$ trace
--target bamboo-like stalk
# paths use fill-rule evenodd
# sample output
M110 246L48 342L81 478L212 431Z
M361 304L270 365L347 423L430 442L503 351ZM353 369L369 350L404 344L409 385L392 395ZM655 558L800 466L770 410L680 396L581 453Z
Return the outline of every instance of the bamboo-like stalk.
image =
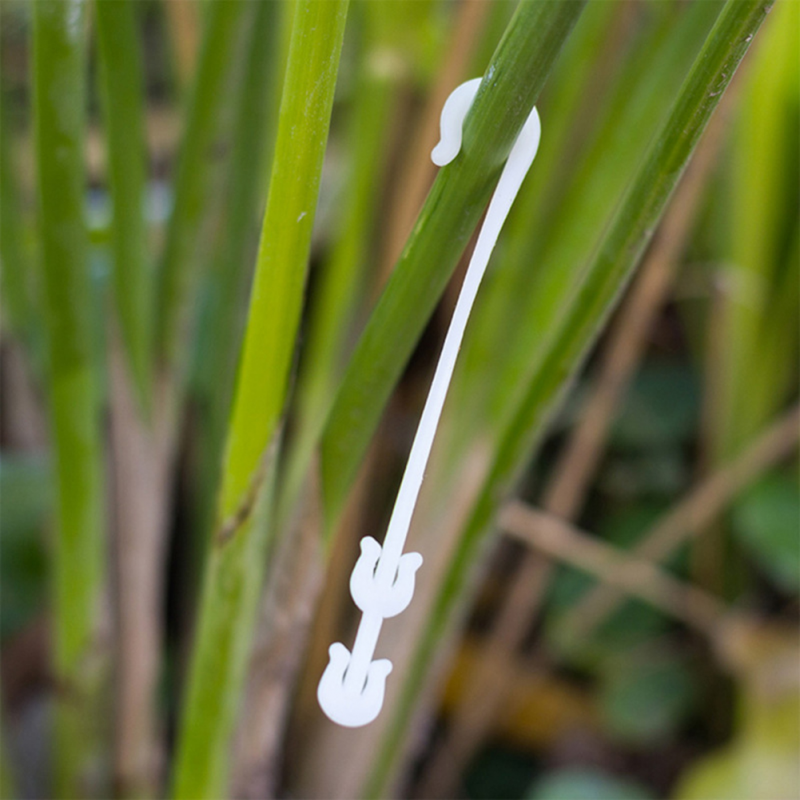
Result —
M157 308L155 343L160 356L168 367L180 363L183 350L186 346L191 311L195 303L195 292L199 279L199 270L193 268L193 261L197 258L201 240L200 227L206 207L210 180L209 152L226 96L224 89L233 58L233 49L242 16L248 4L240 0L213 2L206 5L203 42L185 119L185 126L176 173L174 206L169 222L163 256L158 275Z
M376 216L378 191L384 177L382 165L386 150L385 136L390 122L390 112L398 82L403 76L403 56L392 49L390 35L396 5L368 2L362 9L361 73L353 98L346 138L351 156L350 177L343 191L340 232L332 246L330 256L322 266L318 285L309 309L309 321L301 356L295 400L296 434L288 447L279 518L283 523L293 510L320 437L345 360L345 347L359 303L363 297L366 274L366 257L371 251L370 231Z
M135 4L132 0L96 0L95 10L108 158L108 176L113 205L111 237L115 315L110 327L112 343L109 354L110 401L110 431L114 496L116 649L114 779L117 791L124 796L147 796L157 792L160 750L156 700L156 689L161 663L164 541L168 490L166 418L158 398L152 397L154 272L149 252L145 205L147 170L144 82Z
M155 695L161 661L165 536L171 506L172 470L186 375L185 358L189 342L185 331L194 304L198 270L191 268L202 238L200 227L206 207L211 161L208 154L226 98L222 88L229 73L233 47L246 4L238 0L208 5L203 45L189 99L176 176L175 204L169 223L156 296L147 262L146 229L141 223L144 171L142 122L136 119L144 104L136 97L143 80L135 57L134 7L99 0L98 32L104 64L105 100L108 114L110 175L115 204L113 239L116 263L115 279L122 341L128 345L128 370L121 363L116 340L110 352L112 410L110 431L114 454L115 525L117 561L119 675L117 683L117 728L114 771L120 793L153 794L158 781L160 728ZM162 356L155 382L151 380L154 354ZM162 335L170 340L154 341L158 323Z
M796 101L800 87L800 68L795 57L800 39L800 9L795 3L779 3L753 54L753 62L743 86L742 109L734 128L727 238L723 245L729 256L721 272L723 287L720 321L725 344L719 367L723 390L715 416L714 460L719 463L737 454L739 447L760 429L795 389L798 297L797 286L798 269L788 261L786 207L796 197L797 187L786 178L786 162L796 155ZM756 383L751 379L756 370L760 378Z
M143 409L149 408L151 392L153 272L147 250L147 233L144 212L146 174L147 170L144 112L144 79L136 27L135 4L130 0L99 0L94 4L99 50L104 117L108 146L108 173L114 213L111 234L114 292L120 331L133 381Z
M163 758L162 725L158 717L157 689L162 660L164 584L168 499L171 484L168 473L171 462L168 454L174 443L167 429L168 419L159 409L148 423L144 418L119 341L112 341L109 356L109 397L111 404L109 435L112 451L113 510L115 571L116 650L114 776L116 789L121 796L154 796L157 792ZM154 398L156 406L163 406L163 398L157 392Z
M284 530L271 558L269 581L260 604L258 627L249 666L246 692L240 721L235 740L235 760L231 778L231 795L242 800L257 800L278 795L286 746L287 716L292 703L296 679L307 648L308 630L311 624L324 577L319 514L318 491L311 485L303 494L308 499L291 528Z
M206 573L178 749L174 789L176 798L217 798L225 793L229 747L244 681L265 560L269 525L270 487L300 314L312 229L347 10L347 0L320 3L313 0L300 0L295 7L292 37L280 111L274 161L227 444L217 523Z
M101 664L106 653L99 637L105 584L103 450L100 432L97 381L92 356L90 322L92 315L83 209L85 197L83 150L85 79L85 4L77 0L43 0L34 4L34 98L45 315L49 354L48 379L57 486L56 534L53 561L54 670L60 688L56 713L56 754L55 789L58 797L79 797L91 792L88 773L100 746L99 699Z
M286 719L307 647L311 617L319 599L323 548L320 539L319 479L311 459L342 367L349 336L369 279L367 255L375 251L372 233L380 191L385 180L386 135L399 90L409 79L408 55L397 44L406 40L397 28L408 27L408 5L391 3L362 3L352 8L350 31L356 33L360 74L350 102L345 138L350 156L337 230L329 255L320 266L311 295L293 404L293 436L289 442L282 472L276 527L283 532L270 573L274 578L262 602L256 645L250 667L246 703L238 733L240 756L233 784L237 797L264 797L273 793L283 753Z
M538 370L524 393L512 423L506 427L489 476L471 514L416 649L390 726L381 744L381 752L363 794L375 796L385 787L436 648L442 643L480 543L501 498L542 429L556 401L563 393L570 375L575 372L611 310L618 294L637 264L702 131L772 3L728 0L689 74L663 128L632 185L592 263L558 334L551 340Z
M252 3L246 40L247 51L241 83L237 93L223 224L204 294L205 304L199 322L193 357L196 368L193 387L198 406L199 467L201 488L197 514L203 541L213 522L215 489L219 481L222 455L244 325L242 318L248 284L252 274L252 259L257 243L259 211L266 185L266 171L273 146L279 100L279 29L283 22L279 17L290 9L277 3ZM203 552L198 538L198 555Z
M4 380L3 414L6 424L5 447L12 449L42 449L46 439L44 416L37 388L45 373L45 347L42 312L38 290L38 263L24 240L24 226L27 221L22 209L22 198L17 178L9 110L3 95L0 99L0 297L1 305L0 334L8 337L2 357Z
M521 3L488 67L489 78L475 100L465 126L464 148L458 158L440 171L406 247L356 349L335 402L322 441L322 472L327 531L335 530L350 481L347 473L359 464L363 439L369 436L413 346L459 258L491 192L504 159L583 7L581 3L557 4ZM356 790L370 764L378 739L372 730L349 736L352 746L362 747L366 757L346 770L336 770L336 786L324 786L334 796L347 796Z
M796 99L800 91L800 69L794 56L800 44L800 20L796 3L778 4L750 59L750 66L743 82L740 112L732 127L729 184L723 218L729 223L717 233L717 245L726 257L716 271L714 295L708 311L703 424L704 470L712 470L737 453L744 442L773 415L795 388L799 338L796 322L800 305L800 271L797 258L786 245L788 225L786 209L796 202L796 188L786 180L786 162L795 157ZM693 572L706 587L720 591L730 555L726 539L726 526L723 520L693 543Z

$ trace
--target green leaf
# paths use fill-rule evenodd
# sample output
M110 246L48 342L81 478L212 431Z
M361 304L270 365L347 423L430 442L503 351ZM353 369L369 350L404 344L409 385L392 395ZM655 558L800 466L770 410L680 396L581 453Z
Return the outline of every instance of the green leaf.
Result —
M121 336L140 403L146 409L149 405L152 359L153 268L147 250L147 228L144 212L147 159L144 123L144 79L136 27L136 5L133 0L96 0L95 6L108 150L108 172L114 211L111 235L114 263L114 293Z
M258 217L268 178L268 166L273 147L280 98L279 41L281 14L291 12L291 6L275 3L250 3L244 70L237 97L228 176L225 188L225 212L210 271L203 293L203 304L194 347L194 380L192 390L198 406L199 455L201 462L200 518L202 530L206 535L213 522L215 489L219 481L223 451L244 327L246 292L252 277L252 263L258 239Z
M300 315L313 225L347 10L347 1L299 0L295 7L292 36L280 110L274 160L227 443L215 534L207 566L178 749L173 795L184 798L218 798L225 794L230 742L244 681L266 561L275 461L280 439L280 428Z
M497 798L515 798L522 797L530 783L536 767L535 761L528 755L490 746L480 753L470 766L464 778L465 796L472 800L497 800Z
M572 768L552 772L537 781L526 796L527 800L647 800L653 796L634 782L618 778L596 769L586 768Z
M746 492L733 508L733 531L768 576L783 590L795 594L800 592L800 491L795 479L780 473L776 473L765 478Z
M348 179L343 189L335 235L328 257L320 268L309 307L309 319L301 354L295 403L294 437L291 442L287 460L282 519L295 502L323 428L337 386L343 371L346 353L345 347L353 333L353 322L363 297L367 274L367 255L374 251L372 230L378 209L378 192L384 177L383 163L387 149L389 127L396 94L398 71L373 66L392 54L403 60L408 54L394 52L398 45L391 34L399 28L404 42L414 33L405 28L420 11L427 10L425 3L377 3L368 1L360 5L361 18L360 69L348 118L345 136L351 161L347 168Z
M156 346L168 365L180 360L181 349L187 346L186 338L199 278L199 270L195 268L201 240L201 225L206 209L210 184L211 161L209 155L226 97L225 85L234 59L234 45L242 16L249 3L238 0L211 2L205 6L204 38L186 115L175 180L174 204L167 231L164 252L158 275L157 297Z
M634 378L619 412L612 433L612 444L617 447L649 449L684 443L690 439L695 432L699 413L699 391L695 375L685 364L676 362L649 360Z
M800 68L796 56L800 43L800 5L791 2L778 4L765 30L743 83L743 101L735 124L728 192L729 213L725 230L727 257L721 270L723 279L722 308L718 321L720 341L724 341L718 363L720 392L714 419L714 456L718 461L731 457L777 413L784 401L796 391L798 340L797 316L800 293L800 261L797 250L797 205L800 192L797 181L789 177L798 173L797 139L800 134Z
M48 382L56 482L56 543L53 562L54 665L57 679L72 690L61 694L56 723L56 786L60 796L79 797L81 783L98 743L88 728L98 690L97 675L86 666L90 653L96 650L105 581L103 446L101 437L97 381L92 362L91 320L95 317L91 294L84 209L85 179L83 159L85 99L85 4L79 0L42 0L34 4L33 66L35 127L45 315L49 359Z
M789 798L796 796L799 777L797 755L800 744L800 695L796 690L760 693L745 685L739 727L731 744L692 764L682 776L674 793L675 800L707 800L711 798L725 798L729 800L750 800L754 798Z
M2 513L0 517L0 639L4 639L22 628L43 606L46 596L46 582L49 564L46 554L43 531L45 522L51 513L53 504L52 477L49 461L41 457L19 457L3 456L0 460L0 496L2 500Z
M685 662L675 657L666 657L637 660L628 656L624 661L620 659L607 670L602 679L599 691L599 706L604 722L604 728L613 736L625 743L637 746L645 746L674 734L692 709L697 695L697 689L692 672Z
M591 93L596 102L602 102L608 92L597 88L595 62L598 46L613 36L613 26L617 23L621 7L615 3L590 3L569 38L537 105L540 115L548 123L534 163L512 208L476 301L451 387L451 422L445 418L441 435L446 438L453 462L457 463L469 441L463 434L464 428L483 429L490 420L489 408L496 402L493 397L509 397L497 384L498 351L503 350L505 362L510 359L509 344L517 339L522 305L531 291L531 283L541 268L538 264L544 240L552 230L552 218L563 206L563 198L577 179L571 175L578 151L599 124L594 116L588 126L575 131L575 119L585 115L586 96ZM576 238L576 231L567 231L570 241ZM529 362L530 354L526 349L525 360ZM580 145L572 144L579 135ZM603 155L608 159L609 154L607 146Z

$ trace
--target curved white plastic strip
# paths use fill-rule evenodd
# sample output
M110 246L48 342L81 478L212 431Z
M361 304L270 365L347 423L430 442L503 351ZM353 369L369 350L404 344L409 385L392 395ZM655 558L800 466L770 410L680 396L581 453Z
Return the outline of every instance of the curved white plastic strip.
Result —
M442 167L449 163L457 156L461 149L463 128L464 121L476 95L482 79L477 78L468 81L457 87L448 97L443 107L440 117L440 140L431 153L431 159L436 166Z
M362 538L360 556L351 576L351 594L362 615L352 652L339 642L329 648L330 661L319 683L317 694L321 708L332 720L346 727L359 727L374 720L382 708L386 679L393 666L388 659L372 660L383 620L402 612L410 602L414 589L415 574L423 561L418 553L402 553L462 339L473 303L501 229L538 149L540 137L540 120L534 107L512 148L491 201L461 289L410 453L383 545L371 537ZM450 163L460 152L463 123L482 80L474 79L461 85L451 93L443 108L440 125L441 139L432 153L432 160L440 166Z

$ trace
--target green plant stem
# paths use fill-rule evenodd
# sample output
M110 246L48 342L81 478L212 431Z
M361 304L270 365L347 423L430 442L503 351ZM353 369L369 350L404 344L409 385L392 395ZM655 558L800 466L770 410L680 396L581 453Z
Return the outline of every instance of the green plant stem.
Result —
M279 102L278 35L280 29L278 15L289 8L269 2L253 4L242 85L238 93L227 189L224 222L205 292L205 304L196 342L194 392L197 396L201 417L198 433L200 440L201 499L198 516L201 528L205 534L213 523L214 491L219 481L222 455L244 325L242 315L248 281L252 274L251 260L257 243L258 212L266 184L265 166L272 151Z
M490 427L495 436L508 419L551 336L563 322L579 286L636 170L642 162L669 109L667 100L674 98L721 5L706 1L686 9L676 21L667 16L642 35L639 42L625 62L625 71L600 115L602 119L597 136L593 138L566 179L567 188L544 220L524 207L509 229L508 249L503 258L491 297L486 298L500 308L496 326L484 342L484 330L475 325L470 345L477 338L487 349L484 364L493 370L493 380L485 381L484 402L474 396L468 399L475 409L469 422L482 428ZM516 228L524 223L532 235L523 237ZM497 364L496 354L501 348L505 356Z
M57 479L57 517L53 562L54 668L59 687L56 726L56 792L61 797L78 797L87 794L86 773L98 743L94 737L99 652L96 638L105 582L103 528L103 452L98 413L98 395L91 354L91 307L86 234L83 214L85 182L83 158L85 99L84 3L77 0L42 0L34 4L34 99L45 313L49 353L50 409Z
M364 796L377 796L387 780L395 752L399 748L432 659L448 628L480 544L500 501L504 497L542 431L548 417L597 336L616 299L639 260L709 118L773 1L728 0L695 62L658 137L623 202L577 294L567 320L549 346L510 423L506 429L494 459L493 468L472 511L416 649L378 759Z
M225 793L230 739L243 686L259 592L265 568L271 479L302 303L312 229L347 10L347 0L301 0L297 2L279 119L274 161L227 444L216 531L209 556L178 749L174 794L184 798L218 798Z
M376 34L374 17L392 19L393 4L365 3L362 12L365 42L361 55L362 69L352 103L347 134L348 152L352 154L348 183L344 190L341 232L333 245L331 255L323 265L317 289L310 307L310 319L301 358L295 404L297 417L295 425L296 432L288 452L285 485L279 519L283 520L294 505L322 430L343 365L346 343L363 291L367 255L370 251L370 232L375 218L377 194L383 175L382 166L391 105L397 82L397 74L373 64L379 58L392 63L385 37Z
M108 172L114 211L111 238L113 253L113 280L118 321L131 375L143 410L149 407L151 382L153 273L147 250L147 232L144 212L146 173L146 149L144 115L144 79L136 27L135 4L132 0L95 0L95 11L108 148Z
M493 394L503 394L494 381L499 366L497 352L504 352L503 363L509 360L509 343L517 339L521 319L528 320L519 307L532 292L533 275L541 272L541 251L551 229L560 231L567 227L554 218L563 207L562 199L570 187L578 183L575 166L585 160L585 151L598 124L595 120L575 131L575 121L585 113L586 97L607 101L608 87L598 87L595 63L599 45L612 39L623 7L617 3L589 4L565 46L544 90L539 111L546 120L546 133L537 152L535 168L526 179L514 204L477 299L465 337L450 391L450 415L444 417L439 431L440 451L447 453L448 466L456 469L473 439L462 434L464 430L478 431L485 428L489 420L487 406ZM614 53L626 68L630 63L629 53ZM652 44L650 30L641 33L648 46ZM583 223L579 232L586 239L588 227ZM573 229L569 235L572 240L577 235Z
M465 124L462 152L450 165L440 170L410 237L349 364L326 425L321 444L323 494L327 531L333 530L353 480L381 414L486 205L515 138L533 106L558 53L583 8L582 0L561 3L521 2L493 58Z
M202 238L200 227L207 204L211 169L210 151L226 96L225 85L233 59L233 51L242 15L248 4L240 0L208 3L205 9L204 39L186 116L184 133L176 175L174 205L166 236L166 243L158 277L158 300L156 327L156 345L160 356L169 367L180 363L182 352L188 343L188 329L199 279L199 270L194 268Z
M797 313L796 268L787 258L795 216L785 210L796 208L798 195L797 181L798 99L800 92L800 70L796 56L800 39L800 5L780 2L763 33L745 78L741 108L736 125L731 161L730 221L724 246L729 256L725 268L721 335L726 344L720 358L723 386L715 416L714 460L720 462L730 458L776 413L794 387L796 370Z

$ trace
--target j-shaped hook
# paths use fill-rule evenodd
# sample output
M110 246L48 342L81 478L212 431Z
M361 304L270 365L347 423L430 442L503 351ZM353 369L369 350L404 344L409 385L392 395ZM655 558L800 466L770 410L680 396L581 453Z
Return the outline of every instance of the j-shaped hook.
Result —
M371 537L362 538L360 556L351 576L351 594L362 615L352 653L340 642L329 647L329 663L319 683L317 694L322 710L334 721L346 727L359 727L374 720L382 707L387 676L392 670L392 663L386 659L372 661L383 621L403 611L410 602L414 589L416 572L423 561L418 553L403 554L403 549L468 318L484 273L503 224L537 151L540 138L540 120L534 107L513 145L492 198L460 292L411 450L383 545ZM445 103L441 117L441 139L432 153L433 162L441 167L451 162L461 150L463 124L482 80L473 79L456 88Z
M392 670L392 663L388 659L368 660L362 682L347 682L347 677L355 672L359 665L354 664L355 657L343 644L336 642L329 647L329 663L325 670L318 686L317 694L320 705L330 719L345 727L360 727L374 720L378 715L382 707L387 676Z

